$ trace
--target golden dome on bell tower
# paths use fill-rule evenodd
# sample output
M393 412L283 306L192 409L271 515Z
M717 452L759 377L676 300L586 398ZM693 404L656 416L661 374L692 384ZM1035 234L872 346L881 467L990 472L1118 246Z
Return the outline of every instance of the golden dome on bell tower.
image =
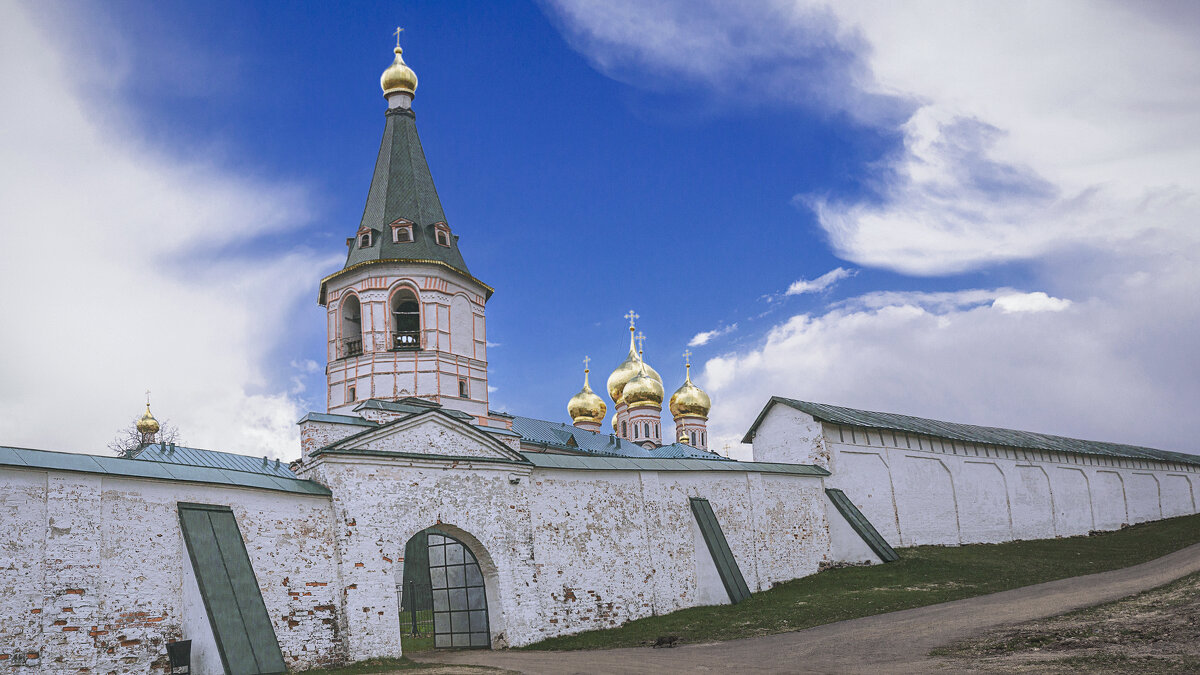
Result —
M402 56L403 50L399 44L399 33L404 30L398 27L396 32L397 42L394 51L395 57L393 63L381 74L381 86L385 98L395 94L407 94L410 98L415 96L418 80L415 73L404 61Z
M590 360L585 358L585 380L582 390L570 399L567 406L568 412L574 424L585 422L601 424L606 415L607 407L603 400L590 388L589 377L590 370L586 366L586 362Z

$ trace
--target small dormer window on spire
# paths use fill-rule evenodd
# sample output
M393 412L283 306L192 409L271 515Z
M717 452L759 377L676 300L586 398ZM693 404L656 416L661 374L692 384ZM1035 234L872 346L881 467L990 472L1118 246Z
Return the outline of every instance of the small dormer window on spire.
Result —
M434 223L435 236L435 240L438 245L449 247L451 246L451 236L449 228L447 224L443 222Z
M373 246L373 232L370 228L362 227L357 233L358 248L363 249Z
M414 241L413 232L413 222L405 219L398 219L390 224L392 231L392 239L393 243L409 243Z

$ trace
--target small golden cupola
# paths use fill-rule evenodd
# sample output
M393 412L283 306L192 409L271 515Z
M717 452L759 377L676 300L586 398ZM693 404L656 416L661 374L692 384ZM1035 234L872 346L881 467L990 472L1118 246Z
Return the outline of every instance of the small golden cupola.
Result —
M589 377L590 371L587 367L590 358L585 357L585 380L582 390L570 399L567 406L568 413L572 419L574 426L591 431L598 431L607 413L607 407L603 400L590 388Z
M149 404L147 401L145 413L138 419L136 425L137 431L144 436L148 434L151 435L157 434L160 430L160 424L151 413Z
M402 55L403 51L399 43L399 34L404 29L398 28L396 32L397 42L394 51L395 57L393 63L381 74L381 86L384 96L389 102L389 107L408 107L415 94L418 82L416 74L404 61Z
M676 431L675 436L682 442L701 449L707 449L707 422L711 407L711 401L708 395L690 380L690 351L685 351L685 382L670 398L668 406L675 423Z
M669 409L673 417L693 416L707 419L711 406L711 402L708 395L690 380L690 364L687 364L686 369L685 383L672 395L669 401Z

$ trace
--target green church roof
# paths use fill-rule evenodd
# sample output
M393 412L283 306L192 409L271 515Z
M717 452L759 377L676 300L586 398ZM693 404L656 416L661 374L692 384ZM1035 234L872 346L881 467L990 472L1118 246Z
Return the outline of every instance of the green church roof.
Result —
M342 270L322 280L320 302L324 304L326 281L348 270L375 263L396 261L432 264L448 268L483 286L488 297L493 290L472 276L458 248L458 237L451 232L448 245L437 244L435 224L448 224L416 129L415 114L411 109L394 108L387 111L384 132L360 226L349 246L346 262ZM399 221L412 222L412 241L394 242L391 225ZM362 248L357 233L366 230L371 230L371 245Z

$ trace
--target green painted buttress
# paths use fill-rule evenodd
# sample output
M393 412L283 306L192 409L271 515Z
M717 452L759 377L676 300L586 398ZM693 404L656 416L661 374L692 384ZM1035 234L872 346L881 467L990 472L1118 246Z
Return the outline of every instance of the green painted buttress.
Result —
M225 671L228 675L250 675L286 672L286 666L243 540L231 509L226 506L195 504L179 502L178 506L182 532Z
M690 501L692 510L703 535L707 546L732 604L737 604L749 598L750 592L708 500L703 498L692 497Z
M899 559L898 555L842 490L834 488L826 488L826 494L841 514L864 541L883 562L892 562Z

